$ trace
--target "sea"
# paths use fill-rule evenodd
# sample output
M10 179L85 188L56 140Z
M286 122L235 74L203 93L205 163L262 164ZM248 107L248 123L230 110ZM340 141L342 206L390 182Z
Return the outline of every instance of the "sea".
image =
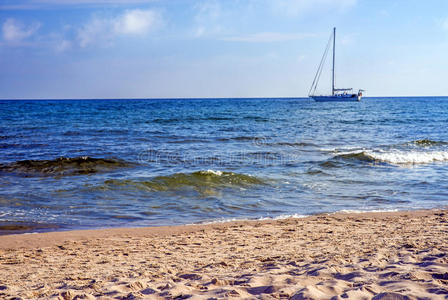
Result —
M274 219L344 211L358 212L426 209L447 207L448 201L448 97L397 97L393 98L365 98L360 102L317 103L307 98L207 99L130 99L106 100L0 100L0 234L124 227L159 226L221 222L231 220Z

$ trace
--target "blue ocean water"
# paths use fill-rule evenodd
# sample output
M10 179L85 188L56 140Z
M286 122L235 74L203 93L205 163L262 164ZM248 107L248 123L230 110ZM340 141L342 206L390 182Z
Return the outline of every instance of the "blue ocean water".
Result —
M0 101L0 229L2 233L14 232L92 228L171 225L237 219L270 218L347 210L400 210L442 207L448 205L448 131L448 98L422 97L418 98L367 98L359 103L317 103L307 99L200 99L120 100Z

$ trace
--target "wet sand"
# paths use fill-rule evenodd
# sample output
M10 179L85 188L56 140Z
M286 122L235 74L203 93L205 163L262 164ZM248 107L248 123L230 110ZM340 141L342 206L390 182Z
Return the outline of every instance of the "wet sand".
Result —
M422 298L443 299L448 298L448 210L425 210L408 212L316 215L307 218L264 221L233 222L220 224L167 227L94 230L0 236L0 299L20 298L27 299L43 298L76 299L206 299L227 298L270 299L414 299Z

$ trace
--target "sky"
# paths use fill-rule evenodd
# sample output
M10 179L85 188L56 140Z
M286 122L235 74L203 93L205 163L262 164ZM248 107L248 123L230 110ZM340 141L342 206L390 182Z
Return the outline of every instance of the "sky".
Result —
M147 98L259 97L306 97L333 27L337 27L336 46L336 85L340 88L364 88L367 96L427 96L448 95L448 0L166 0L0 0L0 99ZM331 85L329 76L331 67L328 60L318 87L318 92L329 92Z

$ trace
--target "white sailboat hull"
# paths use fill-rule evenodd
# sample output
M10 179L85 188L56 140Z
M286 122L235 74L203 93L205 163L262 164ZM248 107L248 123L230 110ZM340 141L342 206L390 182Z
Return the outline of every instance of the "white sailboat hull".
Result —
M309 96L317 102L352 102L361 101L362 96L357 94L348 94L344 95L324 96Z

